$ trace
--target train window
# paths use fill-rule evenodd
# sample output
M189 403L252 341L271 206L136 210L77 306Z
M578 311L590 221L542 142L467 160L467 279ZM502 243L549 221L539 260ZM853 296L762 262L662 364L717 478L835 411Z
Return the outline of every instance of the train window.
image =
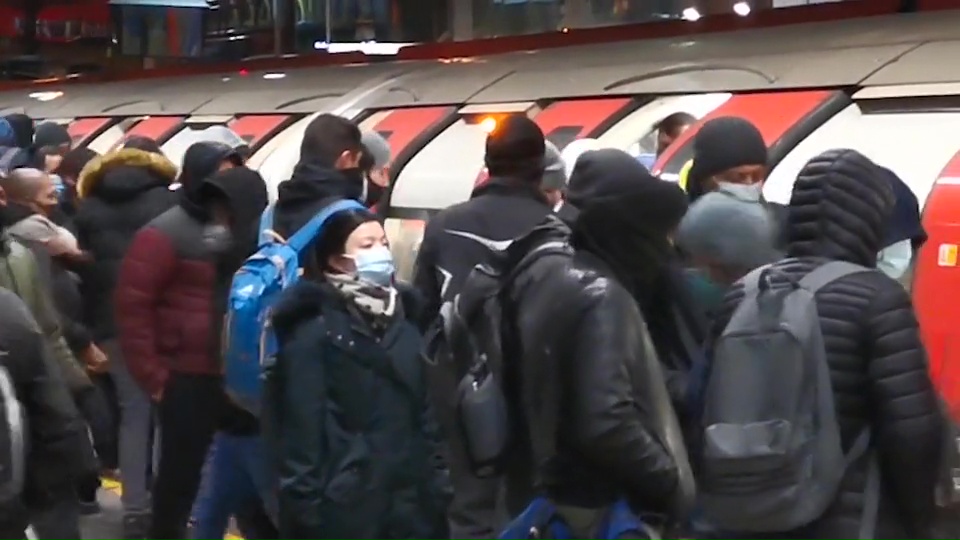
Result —
M824 151L835 148L850 148L858 150L881 165L892 170L907 182L920 201L925 201L939 173L956 152L956 141L960 139L960 112L929 112L863 113L858 106L852 105L832 118L793 149L770 174L764 189L765 196L774 202L788 203L795 179L802 167L812 158Z
M122 120L118 123L111 126L87 144L87 147L101 154L105 154L115 147L124 137L128 130L137 123L137 119L130 118Z
M182 166L182 162L183 156L189 146L198 141L198 134L205 126L198 127L192 126L188 126L180 130L161 146L163 153L178 167Z
M458 120L435 138L411 159L400 172L392 193L391 206L399 208L432 209L441 209L468 199L473 188L477 173L483 166L484 147L487 134L480 125Z
M576 139L583 129L582 126L560 126L547 133L545 138L555 145L561 151L569 144Z
M278 185L282 182L289 179L300 156L300 145L307 127L311 121L322 113L316 113L300 120L271 139L258 151L250 161L249 165L257 169L263 177L267 185L271 200L276 198Z
M680 96L670 96L659 98L641 107L607 130L598 139L602 146L624 149L636 157L642 154L654 154L656 150L657 134L654 126L661 120L671 114L682 111L687 112L698 118L702 118L728 101L732 95L728 93L715 93Z

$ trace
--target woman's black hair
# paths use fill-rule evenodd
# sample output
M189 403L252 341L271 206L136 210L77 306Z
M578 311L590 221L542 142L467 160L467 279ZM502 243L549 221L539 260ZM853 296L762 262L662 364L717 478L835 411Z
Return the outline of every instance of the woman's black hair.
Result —
M376 215L367 210L345 210L336 213L327 220L314 244L313 252L312 271L321 273L335 271L329 264L329 258L343 254L348 237L362 224L373 221L379 221Z

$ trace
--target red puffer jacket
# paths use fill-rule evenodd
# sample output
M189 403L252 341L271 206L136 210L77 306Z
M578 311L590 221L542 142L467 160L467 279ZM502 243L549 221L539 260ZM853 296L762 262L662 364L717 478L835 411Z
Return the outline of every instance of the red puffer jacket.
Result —
M216 278L215 256L203 242L203 224L180 206L175 206L152 221L136 234L123 260L115 293L116 324L125 361L133 377L151 396L162 392L170 371L195 374L219 374L221 370L213 328L215 312L213 297Z

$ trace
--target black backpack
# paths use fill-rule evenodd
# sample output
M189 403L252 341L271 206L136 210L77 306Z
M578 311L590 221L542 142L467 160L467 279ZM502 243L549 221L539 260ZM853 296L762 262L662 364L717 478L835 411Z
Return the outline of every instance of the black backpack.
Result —
M515 364L518 347L513 326L513 309L508 294L510 286L516 277L538 260L549 255L572 256L572 251L567 241L546 241L528 250L527 242L515 243L503 251L495 253L491 263L476 266L468 277L459 294L441 307L439 327L429 347L432 362L452 362L459 381L454 401L456 411L455 422L473 472L477 477L488 478L500 475L512 450L516 431L515 416L511 411L509 393L504 384L504 370Z

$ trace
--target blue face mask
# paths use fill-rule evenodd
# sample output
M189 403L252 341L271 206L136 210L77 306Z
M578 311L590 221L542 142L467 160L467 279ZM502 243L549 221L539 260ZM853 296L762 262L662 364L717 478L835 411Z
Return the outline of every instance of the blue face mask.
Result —
M727 193L741 200L749 202L757 202L761 200L763 192L763 186L761 183L747 184L740 184L728 182L718 182L718 189Z
M877 268L890 277L894 279L899 279L908 271L913 255L912 243L910 239L906 239L886 247L878 253Z
M361 250L352 256L356 266L356 275L361 280L385 287L391 286L395 271L395 267L392 255L389 249L385 246L375 246L373 247Z
M66 186L61 177L55 174L51 174L50 176L55 188L58 197L61 199L66 189Z

